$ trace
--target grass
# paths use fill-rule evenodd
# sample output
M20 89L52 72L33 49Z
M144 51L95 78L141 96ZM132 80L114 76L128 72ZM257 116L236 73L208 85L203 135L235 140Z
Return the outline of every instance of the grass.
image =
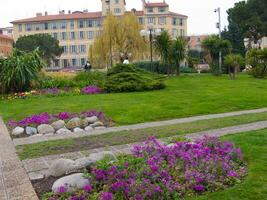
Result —
M240 115L242 116L229 117L218 119L203 120L187 123L185 123L168 126L157 127L138 130L127 131L108 133L102 135L94 136L89 136L81 138L58 140L20 146L17 147L17 152L19 156L22 160L27 159L39 157L47 155L59 154L64 153L76 151L80 151L103 147L115 145L119 145L143 141L147 139L150 136L154 136L158 138L162 138L174 136L181 136L186 134L195 132L202 131L236 125L254 122L267 120L267 112L263 113L253 114Z
M267 106L267 80L256 79L245 75L239 75L236 81L228 80L228 76L217 77L205 74L206 75L184 75L180 77L173 77L166 80L167 88L163 90L146 92L132 93L128 93L106 94L90 96L84 96L42 97L23 100L4 101L0 101L0 115L6 120L14 119L18 120L28 115L44 112L55 113L63 111L78 112L94 109L103 111L119 125L132 124L150 121L154 121L184 117L214 113L220 113L240 110L260 108Z
M234 142L237 146L241 148L244 155L248 163L249 173L245 180L240 184L226 190L208 194L206 195L195 198L190 198L190 200L252 200L267 200L267 129L263 130L250 132L228 136L223 139L228 140Z

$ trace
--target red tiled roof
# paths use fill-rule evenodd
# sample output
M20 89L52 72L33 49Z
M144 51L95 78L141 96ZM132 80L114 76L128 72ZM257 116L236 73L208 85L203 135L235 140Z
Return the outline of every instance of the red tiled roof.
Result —
M74 12L76 13L68 14L60 14L56 15L38 16L36 17L19 20L17 20L10 23L16 24L14 23L20 23L35 22L50 21L59 20L63 20L80 19L97 18L103 17L102 16L102 12L86 12L88 13L82 12Z
M143 16L144 15L144 11L136 11L135 14L137 16Z
M181 14L173 12L170 12L170 15L175 16L180 16L188 18L188 16Z
M13 40L13 38L6 35L0 34L0 39L5 39L14 41Z
M170 6L165 2L157 2L153 3L145 3L145 5L143 6L148 7L163 7Z

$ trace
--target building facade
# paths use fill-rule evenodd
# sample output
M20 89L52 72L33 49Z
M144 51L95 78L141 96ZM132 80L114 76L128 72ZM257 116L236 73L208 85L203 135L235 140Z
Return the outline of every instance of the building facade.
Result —
M46 33L51 35L58 40L64 51L60 58L54 60L52 67L60 68L75 67L80 67L84 65L88 57L89 48L93 43L95 38L99 36L101 33L103 19L110 13L114 14L116 16L121 16L128 12L133 12L137 17L140 24L146 29L152 25L153 25L153 30L167 30L173 37L180 36L187 36L187 16L172 12L169 10L169 6L165 1L157 3L148 3L144 0L142 0L143 8L140 12L132 8L132 11L126 11L126 0L102 0L102 11L98 12L88 12L88 10L72 12L61 11L56 15L50 15L46 12L43 14L38 12L35 17L26 19L18 20L12 22L14 27L13 36L15 41L22 36L42 33Z
M3 27L5 28L0 28L0 34L6 35L12 37L13 37L13 27Z
M10 37L6 35L0 34L0 57L7 57L12 53L13 45L13 38Z
M203 46L202 48L202 43L205 39L209 37L209 35L191 35L193 36L189 36L188 39L189 39L188 46L190 50L195 50L200 52L204 51Z

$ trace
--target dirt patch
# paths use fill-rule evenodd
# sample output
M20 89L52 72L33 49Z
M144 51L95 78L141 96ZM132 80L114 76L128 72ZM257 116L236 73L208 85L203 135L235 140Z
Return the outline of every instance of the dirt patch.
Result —
M39 197L40 200L43 194L44 195L46 193L51 192L51 190L53 183L59 178L50 177L48 178L36 181L32 181L32 184L38 197Z

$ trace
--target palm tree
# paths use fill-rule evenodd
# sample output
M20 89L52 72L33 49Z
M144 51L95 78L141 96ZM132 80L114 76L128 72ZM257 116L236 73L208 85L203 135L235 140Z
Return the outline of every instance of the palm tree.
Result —
M230 79L235 79L236 73L238 68L244 64L244 58L239 54L230 54L226 56L224 60L225 65L227 66L229 71L229 75Z
M170 50L171 51L170 56L170 58L176 69L177 76L178 75L180 75L180 64L186 57L186 53L187 41L182 37L178 37L172 42Z
M170 53L171 41L171 37L167 31L162 31L160 35L156 36L154 44L156 50L160 56L161 60L161 61L167 68L168 73L169 75L171 71L170 68Z

